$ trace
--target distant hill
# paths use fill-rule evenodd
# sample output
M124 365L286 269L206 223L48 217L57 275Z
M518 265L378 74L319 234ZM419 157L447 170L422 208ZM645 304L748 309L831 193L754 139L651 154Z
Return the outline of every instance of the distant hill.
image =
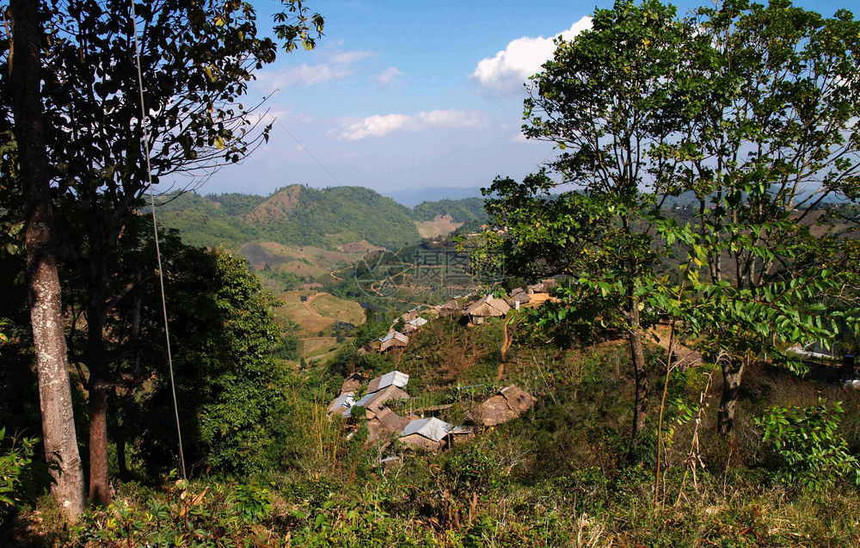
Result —
M424 202L430 201L445 200L455 201L467 198L480 198L482 195L479 187L425 187L423 188L407 188L384 193L385 195L393 199L399 203L408 207L414 207Z
M364 187L336 187L321 189L292 185L281 189L266 197L236 193L204 196L194 193L166 197L159 209L159 219L165 226L180 230L184 241L190 244L211 247L222 246L241 253L261 272L286 284L319 280L341 266L357 260L368 250L382 248L396 249L416 244L424 237L444 236L462 227L485 222L482 198L425 202L411 209Z
M481 198L473 197L455 200L447 199L436 201L425 201L414 207L412 211L413 217L418 221L431 221L438 216L450 216L454 221L459 223L484 222L488 219L484 209L484 200Z

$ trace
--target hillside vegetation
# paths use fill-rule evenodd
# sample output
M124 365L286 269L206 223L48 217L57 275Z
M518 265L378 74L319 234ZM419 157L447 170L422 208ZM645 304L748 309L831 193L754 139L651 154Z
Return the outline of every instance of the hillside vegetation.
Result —
M191 244L212 247L220 245L238 251L245 243L266 241L289 246L298 245L333 249L355 242L365 241L373 245L394 249L418 242L422 237L419 230L420 223L432 222L438 217L449 217L451 222L433 235L446 235L464 223L482 222L487 218L482 208L483 199L475 198L422 203L414 209L410 209L367 188L348 186L317 189L299 185L292 185L278 190L268 197L235 193L203 196L193 192L170 198L160 208L161 219L165 226L180 230L184 240Z

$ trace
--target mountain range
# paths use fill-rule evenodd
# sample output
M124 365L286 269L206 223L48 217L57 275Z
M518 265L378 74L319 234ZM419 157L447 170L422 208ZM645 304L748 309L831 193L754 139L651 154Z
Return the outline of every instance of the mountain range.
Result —
M429 233L436 235L454 230L465 224L483 223L486 219L481 198L470 198L424 202L411 209L368 188L351 186L343 186L320 189L299 185L292 185L280 189L268 196L235 193L202 195L193 192L167 197L159 208L159 218L165 226L181 230L184 241L192 244L212 247L220 245L235 249L250 241L263 240L288 245L308 245L334 249L350 243L365 241L374 246L394 248L413 244Z
M368 188L349 186L320 189L291 184L267 196L236 193L203 195L192 192L165 197L158 209L159 221L166 227L179 230L184 242L197 246L224 247L243 254L257 271L286 284L321 280L338 267L358 261L367 251L383 248L396 249L414 245L424 238L444 236L460 229L479 225L487 221L482 198L471 198L425 202L409 208Z

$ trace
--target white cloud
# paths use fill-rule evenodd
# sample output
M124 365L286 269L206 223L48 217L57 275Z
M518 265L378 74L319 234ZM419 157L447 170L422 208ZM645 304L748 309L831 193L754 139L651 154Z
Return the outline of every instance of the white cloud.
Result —
M293 86L311 86L331 81L342 79L354 73L353 65L362 60L374 55L370 52L362 51L345 51L331 55L325 63L311 64L304 63L278 70L265 70L258 73L258 84L268 92L281 88Z
M332 56L330 60L331 63L349 65L372 56L373 52L363 51L346 51L344 52L338 53Z
M382 137L392 132L400 130L405 128L411 124L412 120L411 116L400 114L389 114L387 115L376 115L364 118L364 119L347 125L339 135L341 140L359 140L368 137Z
M404 75L404 72L393 66L388 68L376 75L375 80L381 85L388 85L392 84L395 80Z
M468 111L452 110L437 110L420 112L416 115L420 122L429 127L468 128L479 127L483 122L483 116L480 112L474 111Z
M420 131L435 128L471 128L480 127L484 122L484 118L481 112L453 110L444 110L422 111L413 115L399 114L376 115L346 124L337 134L338 140L355 141L370 137L382 137L398 131Z
M554 38L561 36L568 41L583 31L591 28L592 18L585 16L573 24L570 29L549 37L523 37L513 40L502 50L497 52L495 56L483 59L477 64L472 76L481 86L492 90L505 92L519 90L528 77L540 71L542 64L552 57L555 49Z

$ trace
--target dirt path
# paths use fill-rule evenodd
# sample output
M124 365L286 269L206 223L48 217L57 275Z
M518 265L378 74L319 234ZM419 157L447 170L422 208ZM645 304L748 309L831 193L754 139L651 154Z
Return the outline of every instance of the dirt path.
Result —
M673 344L673 348L675 365L683 368L700 365L702 362L702 354L682 344L676 339ZM660 325L651 329L650 332L657 336L653 339L660 347L669 350L670 330L669 326Z
M324 316L311 306L315 299L322 296L327 295L327 293L322 292L309 296L307 300L302 303L311 315L318 318L327 319L328 317Z

